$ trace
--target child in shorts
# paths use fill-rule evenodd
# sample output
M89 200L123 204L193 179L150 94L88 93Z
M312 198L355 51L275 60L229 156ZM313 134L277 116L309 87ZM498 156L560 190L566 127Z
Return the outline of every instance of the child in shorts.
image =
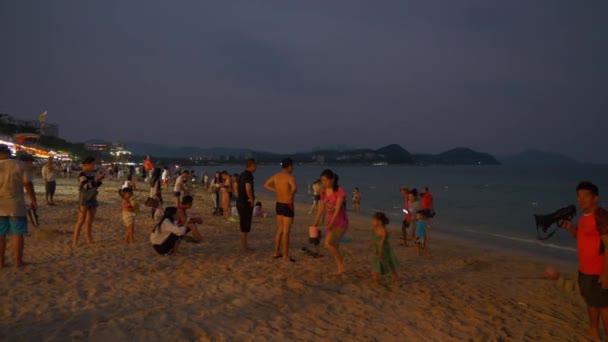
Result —
M421 252L431 257L431 253L428 245L430 238L430 226L426 218L424 211L418 211L416 214L416 219L415 226L416 224L415 237L416 252L419 257Z
M122 204L122 216L123 222L126 228L125 242L128 244L134 243L134 227L135 219L137 208L137 202L131 198L133 198L133 190L130 188L125 188L120 192L123 199Z

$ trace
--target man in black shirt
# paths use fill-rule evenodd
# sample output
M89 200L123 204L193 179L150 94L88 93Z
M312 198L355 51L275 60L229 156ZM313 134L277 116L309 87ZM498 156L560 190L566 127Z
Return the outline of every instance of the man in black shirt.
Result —
M253 174L257 168L256 161L248 158L245 171L241 173L238 179L238 186L237 209L239 214L241 234L241 245L244 252L248 251L247 234L250 232L253 213L253 208L255 203L254 182Z

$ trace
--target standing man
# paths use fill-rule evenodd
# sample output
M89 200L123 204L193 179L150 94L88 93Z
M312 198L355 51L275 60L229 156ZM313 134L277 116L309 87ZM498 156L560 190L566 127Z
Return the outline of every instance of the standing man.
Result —
M168 188L169 184L169 181L170 177L169 170L167 166L164 166L163 171L161 177L163 186L166 188L164 189Z
M295 215L294 198L297 191L297 187L295 179L293 175L293 161L289 158L282 160L282 171L270 177L264 185L265 189L276 193L276 206L277 222L278 226L275 238L273 258L281 258L285 261L295 262L295 260L289 256L290 229ZM281 252L281 242L282 244L282 255Z
M583 211L576 228L570 221L560 222L562 226L573 234L577 241L577 247L579 262L578 280L581 294L587 305L590 322L590 329L585 335L594 340L600 340L599 328L600 317L603 323L604 331L608 333L608 265L606 249L608 248L608 212L599 207L599 190L597 186L589 182L580 182L576 189L578 205Z
M311 208L309 213L312 213L318 211L320 205L321 195L321 181L322 180L318 179L312 184L313 200L313 204Z
M22 163L18 161L9 159L11 152L7 145L0 145L0 268L4 267L4 257L6 245L6 236L11 235L13 254L13 258L15 267L22 267L24 264L22 259L24 246L24 236L28 231L28 225L24 194L24 187L31 201L31 208L36 210L37 206L36 196L28 173Z
M181 203L181 199L185 196L188 195L188 187L189 171L185 170L184 169L181 174L176 180L174 187L174 196L176 199L176 207L179 207Z
M253 208L255 204L254 181L253 173L257 170L257 165L255 159L248 159L246 163L246 170L240 174L238 181L238 187L237 208L240 220L241 240L241 245L243 252L249 251L247 238L251 228L253 212Z
M54 199L56 188L56 176L57 170L53 162L53 157L51 156L47 159L47 163L42 167L42 177L45 182L45 192L46 204L51 206L55 206Z

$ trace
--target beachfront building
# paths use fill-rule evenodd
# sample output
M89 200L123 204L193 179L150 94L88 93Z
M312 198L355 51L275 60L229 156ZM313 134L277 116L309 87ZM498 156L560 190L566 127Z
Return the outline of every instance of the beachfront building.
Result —
M122 157L128 157L132 154L127 148L126 144L120 143L113 143L105 141L90 141L85 144L87 150L92 151L101 152L99 153L109 155L119 159Z

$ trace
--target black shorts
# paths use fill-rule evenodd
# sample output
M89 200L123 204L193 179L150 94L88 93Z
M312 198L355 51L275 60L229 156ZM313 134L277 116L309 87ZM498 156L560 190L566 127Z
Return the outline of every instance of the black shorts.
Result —
M604 308L608 307L608 289L603 289L599 281L599 275L592 275L584 274L579 271L578 277L578 281L581 294L586 303L589 307L600 308Z
M171 233L163 243L159 245L153 245L154 250L159 254L162 255L168 254L172 252L175 247L176 243L182 239L182 237L175 234Z
M314 201L320 201L321 199L321 195L314 195Z
M174 197L179 198L181 197L181 192L174 192Z
M249 203L237 203L237 210L239 214L239 219L240 229L242 233L246 233L250 232L251 228L253 213L253 209Z
M283 216L291 218L295 217L294 206L295 205L291 204L277 202L276 205L276 214L279 216Z
M56 183L55 181L45 182L45 190L47 195L49 195L54 196L56 191Z

